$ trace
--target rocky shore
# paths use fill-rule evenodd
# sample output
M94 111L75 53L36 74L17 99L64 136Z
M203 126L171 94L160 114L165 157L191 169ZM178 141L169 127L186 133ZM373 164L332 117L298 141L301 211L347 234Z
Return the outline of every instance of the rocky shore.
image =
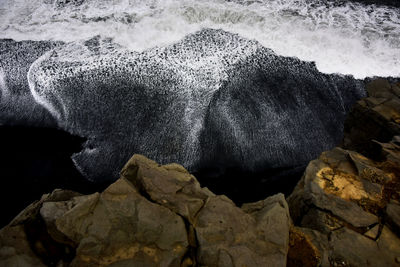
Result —
M134 155L122 169L120 178L102 192L86 195L72 191L57 189L31 204L0 231L0 266L400 266L400 84L380 79L367 84L368 97L359 101L347 117L342 145L326 152L308 164L303 176L288 198L280 193L252 203L246 203L239 207L225 195L216 195L207 188L201 186L197 179L180 165L174 163L161 165L141 155Z

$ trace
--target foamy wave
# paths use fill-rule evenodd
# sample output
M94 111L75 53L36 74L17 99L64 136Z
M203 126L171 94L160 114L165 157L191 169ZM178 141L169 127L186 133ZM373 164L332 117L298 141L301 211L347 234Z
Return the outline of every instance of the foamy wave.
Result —
M348 3L339 5L319 2L318 4L305 0L219 1L203 0L198 1L190 0L113 0L109 1L79 0L70 1L56 0L2 0L0 4L0 38L12 38L16 40L53 40L70 41L85 40L97 35L109 38L133 51L141 51L156 46L165 46L181 39L188 34L204 28L218 28L238 34L250 39L255 39L265 46L284 56L294 56L306 61L314 61L321 72L351 74L358 78L370 76L400 76L400 10L395 8L371 6Z

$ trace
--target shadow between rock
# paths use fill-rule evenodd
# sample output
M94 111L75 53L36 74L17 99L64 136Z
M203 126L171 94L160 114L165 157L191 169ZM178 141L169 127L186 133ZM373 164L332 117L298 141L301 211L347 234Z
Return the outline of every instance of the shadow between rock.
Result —
M237 168L229 168L222 173L215 169L204 169L198 172L193 173L203 187L207 187L216 194L223 194L229 197L237 206L241 206L242 204L261 200L278 193L283 193L286 197L290 195L303 174L306 166L295 166L295 167L268 169L258 172L250 172L241 170Z
M73 136L65 132L55 129L43 128L0 126L0 145L1 149L0 156L0 202L2 213L0 221L0 228L9 223L15 216L27 206L36 200L39 200L42 195L50 192L57 188L73 190L83 194L87 194L102 190L107 186L104 184L96 184L87 180L76 169L71 159L72 154L81 150L82 144L85 140L81 137Z

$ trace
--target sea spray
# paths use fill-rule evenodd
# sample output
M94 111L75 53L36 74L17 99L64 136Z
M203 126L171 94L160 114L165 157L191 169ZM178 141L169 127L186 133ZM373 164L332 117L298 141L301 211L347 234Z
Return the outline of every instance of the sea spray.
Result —
M278 55L293 56L306 61L315 61L318 69L326 73L352 74L357 78L364 78L370 76L400 76L400 9L382 6L364 5L347 2L340 4L328 1L292 0L235 1L187 0L153 0L149 1L127 0L98 1L90 0L63 1L59 0L2 0L0 4L0 38L12 38L16 40L57 40L69 42L89 39L97 35L111 39L132 51L142 51L157 46L165 46L178 41L187 35L203 28L222 29L260 42L263 46L273 49Z

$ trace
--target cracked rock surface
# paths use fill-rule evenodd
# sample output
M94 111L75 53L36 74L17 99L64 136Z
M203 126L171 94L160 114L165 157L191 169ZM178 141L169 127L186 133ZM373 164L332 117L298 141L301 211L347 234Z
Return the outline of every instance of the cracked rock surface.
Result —
M286 266L289 238L290 219L288 207L283 194L277 194L259 202L246 204L240 209L226 196L214 194L206 188L202 188L196 179L181 166L177 164L160 165L140 155L134 155L121 171L121 177L101 193L82 195L69 191L57 190L31 205L23 211L7 226L0 231L0 266L143 266Z
M390 142L393 136L400 135L400 83L391 83L385 79L377 79L367 84L368 97L361 99L355 104L345 121L343 147L347 149L356 151L366 156L375 157L380 149L373 140L381 142Z
M309 164L303 177L288 200L292 217L294 222L319 250L321 256L319 264L323 266L400 266L398 260L400 253L400 240L398 234L398 203L400 188L400 147L397 141L382 145L382 152L387 155L384 161L379 162L369 159L358 153L338 148L323 153L320 157Z
M346 119L343 148L338 147L322 153L319 158L310 162L302 178L291 195L287 199L295 227L291 228L288 266L400 266L400 241L399 220L400 208L399 204L400 192L400 97L399 83L392 83L384 79L378 79L367 84L368 97L358 101Z

